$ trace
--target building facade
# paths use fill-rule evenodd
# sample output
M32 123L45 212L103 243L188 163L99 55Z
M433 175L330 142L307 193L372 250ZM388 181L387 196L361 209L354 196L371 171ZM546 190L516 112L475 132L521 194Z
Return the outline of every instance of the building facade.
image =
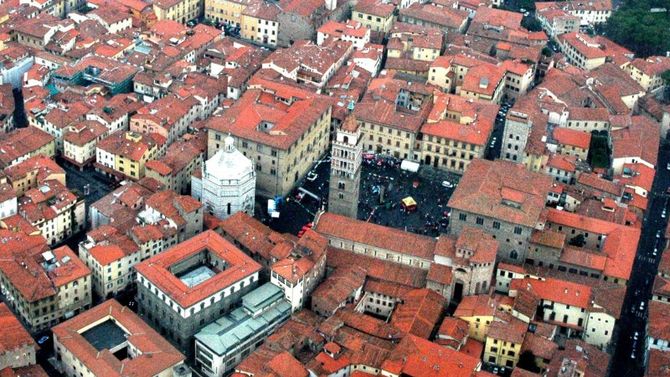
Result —
M291 310L291 305L284 297L281 289L269 282L244 295L241 299L241 306L229 314L218 319L204 328L195 335L195 363L204 374L210 377L220 377L230 373L237 364L260 345L278 327L290 318Z
M357 219L359 197L362 154L362 144L360 131L355 117L351 114L336 132L336 136L332 144L329 201L328 205L330 212Z
M234 147L234 138L227 136L224 141L224 147L216 152L211 158L204 163L200 175L192 175L192 196L201 201L208 212L217 217L223 219L237 212L242 211L253 214L254 210L256 179L253 163Z
M228 241L213 231L205 231L135 266L137 274L137 300L139 312L158 331L190 354L193 354L193 336L207 324L227 313L247 293L254 289L258 284L258 276L261 266Z

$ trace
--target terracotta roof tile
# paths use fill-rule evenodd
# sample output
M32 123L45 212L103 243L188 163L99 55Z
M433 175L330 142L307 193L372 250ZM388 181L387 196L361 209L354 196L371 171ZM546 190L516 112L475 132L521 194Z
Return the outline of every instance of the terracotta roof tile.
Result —
M0 354L7 354L19 351L22 347L26 346L35 348L37 345L28 332L23 326L17 317L13 314L5 303L0 303L0 326L3 330L3 335L0 339Z
M528 171L521 165L510 162L475 159L470 164L449 201L448 206L463 211L482 215L534 228L544 207L547 195L552 181L549 176ZM504 204L511 201L513 205Z
M137 272L155 285L183 308L188 308L211 295L224 289L234 283L258 272L262 267L229 242L213 231L205 231L188 240L178 244L162 253L140 263L135 266ZM228 267L211 278L195 287L188 287L168 270L173 264L205 249L214 254L228 263Z
M100 304L53 328L54 336L58 342L95 375L103 376L123 376L148 374L155 375L185 360L184 356L157 333L128 308L120 305L116 300L112 299ZM92 325L109 319L111 317L121 327L126 336L127 342L139 353L134 357L120 361L106 349L97 351L89 341L82 336L83 331Z

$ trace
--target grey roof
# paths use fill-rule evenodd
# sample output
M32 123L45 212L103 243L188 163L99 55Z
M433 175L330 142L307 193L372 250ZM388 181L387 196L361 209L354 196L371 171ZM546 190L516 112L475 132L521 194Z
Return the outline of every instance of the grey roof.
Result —
M213 352L221 356L226 355L251 338L267 335L269 329L273 328L278 324L288 319L291 313L291 305L283 296L283 291L271 283L267 283L242 297L243 306L222 317L205 327L195 335L196 340Z

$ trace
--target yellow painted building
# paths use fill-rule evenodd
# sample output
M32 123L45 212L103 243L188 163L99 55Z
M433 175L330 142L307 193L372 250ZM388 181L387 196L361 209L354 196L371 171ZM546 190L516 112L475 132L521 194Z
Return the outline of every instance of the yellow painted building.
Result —
M30 158L41 154L48 157L55 157L56 144L53 136L35 127L31 127L17 129L5 135L0 142L0 149L6 153L0 153L0 166L5 167L14 165Z
M501 320L497 318L490 327L486 338L483 361L510 368L514 368L519 360L522 345L528 328L528 324L520 320L510 316L508 320Z
M411 53L411 60L426 61L433 62L440 54L440 48L426 47L419 45L414 45L410 40L410 38L401 39L395 37L393 47L387 47L387 56L390 58L404 58L407 53Z
M244 9L241 16L240 36L245 39L261 44L276 47L279 34L279 22L277 17L281 10L274 4L262 1L252 4Z
M478 158L483 158L488 140L493 130L495 118L499 107L489 103L467 100L459 96L439 92L435 94L433 110L427 121L421 128L421 158L425 165L432 165L436 168L462 174L473 159Z
M538 172L543 171L546 164L548 160L548 154L538 154L530 152L526 152L525 157L523 162L526 167L529 171Z
M665 85L661 76L665 71L670 69L670 57L653 56L646 59L638 58L629 63L624 64L623 69L647 91L654 91Z
M488 331L490 326L494 320L494 316L498 310L498 299L504 297L498 295L490 296L487 294L468 296L463 297L456 310L452 316L465 320L469 325L469 337L480 342L485 342Z
M155 0L153 3L153 9L158 21L159 20L171 20L179 22L183 24L200 16L201 12L202 2L201 0Z
M238 26L242 26L242 14L251 1L247 0L205 0L204 12L205 18L212 21L225 23L231 25Z
M55 161L48 157L38 155L13 166L4 169L4 173L11 184L16 193L17 197L21 197L27 191L37 187L43 182L49 180L55 180L66 186L66 180L65 172Z
M108 174L123 178L129 178L135 180L143 178L145 173L145 165L147 161L161 157L165 153L166 147L165 139L159 135L153 134L145 135L128 131L130 132L118 132L109 136L98 143L96 147L96 168Z
M391 3L383 2L380 0L374 0L372 1L360 1L354 8L352 12L352 20L360 22L365 27L376 32L386 33L390 31L395 18L394 14L395 10L395 6Z

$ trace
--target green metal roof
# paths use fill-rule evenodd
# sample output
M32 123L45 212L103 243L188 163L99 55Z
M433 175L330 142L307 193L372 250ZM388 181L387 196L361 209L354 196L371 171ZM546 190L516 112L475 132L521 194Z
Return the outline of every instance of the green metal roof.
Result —
M288 319L291 313L291 304L284 299L282 290L269 282L242 297L243 306L234 310L229 314L218 319L204 328L196 334L195 338L209 349L218 355L225 355L249 339L264 332L269 327L279 321L283 322ZM259 313L254 317L254 313Z

